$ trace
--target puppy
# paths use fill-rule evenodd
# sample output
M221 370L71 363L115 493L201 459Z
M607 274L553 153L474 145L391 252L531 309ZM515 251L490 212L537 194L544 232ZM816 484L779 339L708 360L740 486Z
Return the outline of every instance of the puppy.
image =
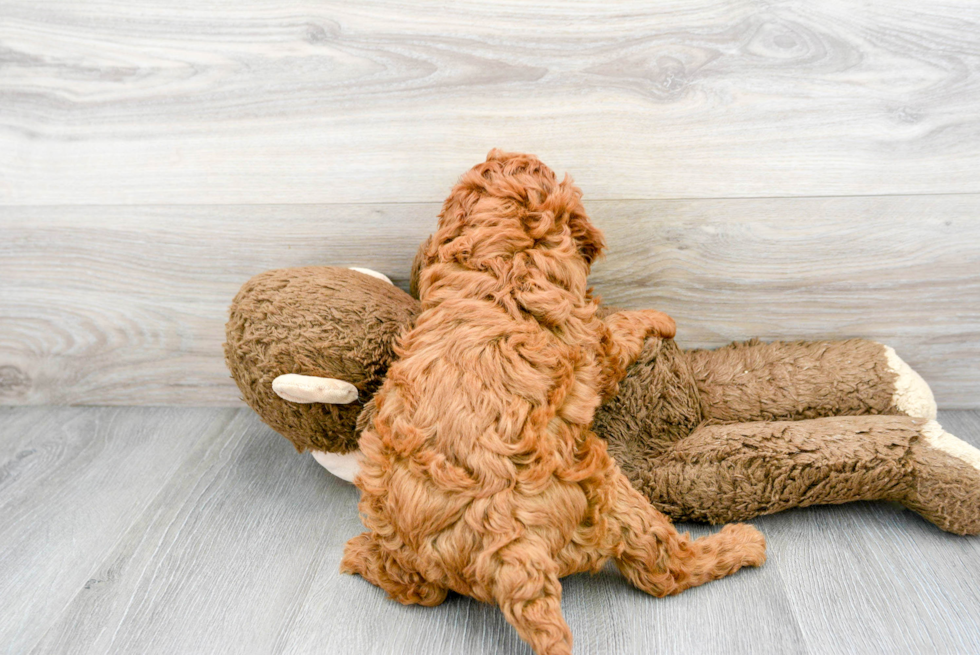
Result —
M675 328L671 318L657 311L619 311L601 321L586 282L591 265L604 249L603 236L586 218L579 192L568 177L559 183L553 172L532 156L495 151L461 178L442 208L438 228L423 253L418 285L423 312L395 350L399 357L375 397L376 415L359 440L365 458L355 484L363 491L359 508L367 531L346 544L341 570L359 574L405 604L439 605L450 590L498 605L517 632L540 654L571 654L572 635L561 614L559 577L578 572L597 571L611 558L631 583L654 596L672 594L765 561L765 538L749 525L730 525L712 536L692 541L634 490L589 426L600 400L611 396L648 336L673 337Z

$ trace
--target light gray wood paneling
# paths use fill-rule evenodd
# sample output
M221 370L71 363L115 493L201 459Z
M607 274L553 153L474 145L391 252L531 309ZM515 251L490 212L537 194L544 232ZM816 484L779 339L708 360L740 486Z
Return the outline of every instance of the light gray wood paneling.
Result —
M782 199L743 201L666 201L660 204L631 203L602 205L593 212L597 225L609 225L609 259L596 271L595 284L607 302L632 307L656 307L671 314L678 323L677 342L687 347L714 347L754 337L770 340L868 338L889 344L929 382L942 408L974 408L980 406L980 235L980 196L952 196L941 198L924 197Z
M495 147L535 152L556 169L570 171L593 199L979 192L980 5L973 0L854 2L765 1L627 2L337 2L245 0L236 3L3 0L0 136L0 204L286 203L439 201L449 182Z
M0 411L0 470L11 472L0 478L0 559L4 572L0 602L0 634L10 652L57 653L135 652L440 654L445 653L530 653L495 608L453 595L437 608L403 607L360 578L338 574L343 543L362 529L356 512L357 489L333 478L264 425L249 410L126 408L7 408ZM945 534L895 503L854 503L789 511L753 521L767 536L769 559L765 565L669 598L655 599L633 589L612 570L564 579L563 609L576 637L576 653L866 653L967 653L980 651L980 538ZM948 430L980 446L980 413L942 412L939 419ZM89 443L87 457L17 457L23 451L53 452L51 433L60 429L70 444ZM162 446L184 453L177 469L148 471ZM681 525L698 536L718 529L701 525ZM103 485L79 485L79 479L102 480ZM31 509L12 518L10 506ZM118 450L131 452L123 463ZM99 539L101 547L83 546Z
M0 402L10 404L236 404L239 396L224 367L221 350L227 306L243 282L264 269L317 264L368 266L384 272L404 288L414 250L434 226L439 204L313 206L0 207ZM588 202L588 210L609 239L609 256L597 266L592 280L607 302L629 307L655 307L673 314L679 325L678 342L687 347L713 347L754 336L769 339L868 337L887 342L924 375L944 407L980 407L980 195Z
M103 581L94 578L95 569L161 491L203 449L213 448L214 431L228 422L234 410L175 409L43 408L0 408L0 572L0 651L19 654L34 645L82 589L92 589Z

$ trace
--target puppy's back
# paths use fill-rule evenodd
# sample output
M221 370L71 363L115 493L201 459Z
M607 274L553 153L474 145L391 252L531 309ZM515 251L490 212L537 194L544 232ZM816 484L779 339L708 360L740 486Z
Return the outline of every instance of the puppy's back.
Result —
M373 432L360 440L366 455L363 484L388 498L371 506L386 515L403 540L438 569L459 571L466 567L437 565L447 557L458 558L457 565L486 547L486 541L504 543L537 521L570 533L580 521L587 502L575 481L583 476L581 440L599 400L597 389L604 332L585 284L589 267L602 248L602 235L590 225L571 181L557 182L552 172L533 158L492 153L487 162L464 175L443 208L439 228L420 257L419 288L423 310L414 327L402 339L382 390L376 395L377 411Z

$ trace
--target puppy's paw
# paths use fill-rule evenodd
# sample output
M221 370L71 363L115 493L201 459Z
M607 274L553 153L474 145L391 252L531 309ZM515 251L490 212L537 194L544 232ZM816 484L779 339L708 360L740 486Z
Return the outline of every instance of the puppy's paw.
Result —
M637 312L645 324L647 337L658 337L666 339L673 338L676 333L676 325L674 319L665 313L655 310L641 310Z
M737 552L741 558L740 566L761 566L766 560L766 540L763 534L753 526L748 524L728 524L722 529L721 533L726 536L726 541L733 551Z

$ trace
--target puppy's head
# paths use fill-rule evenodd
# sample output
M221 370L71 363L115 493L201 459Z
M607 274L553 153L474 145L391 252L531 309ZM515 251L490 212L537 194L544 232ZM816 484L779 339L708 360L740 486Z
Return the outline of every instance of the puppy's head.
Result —
M581 192L567 175L560 183L553 171L532 155L508 153L492 149L486 160L463 175L444 204L436 233L422 246L413 268L420 270L435 263L456 263L465 268L492 271L505 267L522 253L540 263L549 260L574 260L586 273L605 248L603 234L592 225L581 203Z

